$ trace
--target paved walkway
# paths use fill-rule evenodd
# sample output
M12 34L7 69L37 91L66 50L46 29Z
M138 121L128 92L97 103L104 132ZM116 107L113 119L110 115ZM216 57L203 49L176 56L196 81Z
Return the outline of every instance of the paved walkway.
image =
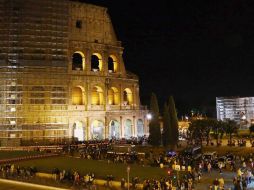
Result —
M26 189L33 190L68 190L63 188L52 187L44 185L33 184L24 182L17 181L4 179L0 179L0 190L5 190L9 189L16 190L28 190Z
M214 179L223 177L225 182L225 190L228 190L230 188L233 190L233 179L236 175L236 173L235 172L231 172L227 171L221 174L220 175L218 171L215 170L210 173L204 173L203 175L200 183L197 183L197 185L195 185L195 190L209 190L209 186L212 184ZM248 190L254 190L254 180L252 180L252 183L248 185Z

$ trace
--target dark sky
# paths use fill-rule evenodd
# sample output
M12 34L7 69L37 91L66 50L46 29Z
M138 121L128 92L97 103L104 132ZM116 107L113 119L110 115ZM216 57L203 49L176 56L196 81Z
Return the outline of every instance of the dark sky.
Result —
M107 7L119 40L121 41L125 49L124 54L125 65L127 69L137 74L140 78L141 101L148 106L151 92L156 92L160 105L166 101L169 95L173 95L175 99L177 108L180 116L192 108L197 108L208 115L215 116L215 100L216 96L254 96L254 90L253 86L254 76L254 8L252 0L229 0L221 1L210 0L195 1L167 0L147 1L141 0L82 0L86 2Z

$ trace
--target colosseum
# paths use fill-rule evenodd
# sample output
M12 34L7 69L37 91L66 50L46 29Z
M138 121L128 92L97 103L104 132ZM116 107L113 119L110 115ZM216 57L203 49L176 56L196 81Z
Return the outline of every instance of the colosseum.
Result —
M139 91L139 81L136 75L126 70L122 56L123 49L115 34L107 8L66 0L0 0L0 124L0 136L1 146L12 145L19 145L27 141L34 142L42 140L55 141L74 138L80 141L96 139L127 138L148 135L148 122L146 118L147 111L146 107L140 104Z

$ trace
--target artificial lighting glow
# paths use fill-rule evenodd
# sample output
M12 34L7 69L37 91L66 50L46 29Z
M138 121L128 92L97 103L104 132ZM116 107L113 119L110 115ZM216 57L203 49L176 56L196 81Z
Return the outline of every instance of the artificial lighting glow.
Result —
M81 122L77 121L76 123L75 121L76 125L74 131L74 137L78 138L78 141L84 141L84 134L83 127Z
M152 116L149 112L146 116L148 120L151 120L152 118Z
M16 110L16 108L11 108L10 110L11 112L15 112Z
M11 126L12 125L15 125L16 123L16 121L10 121Z

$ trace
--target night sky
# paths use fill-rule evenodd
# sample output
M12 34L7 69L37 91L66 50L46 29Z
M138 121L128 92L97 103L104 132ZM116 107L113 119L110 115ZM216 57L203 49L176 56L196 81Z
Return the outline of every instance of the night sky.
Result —
M83 0L83 2L91 3L107 7L110 15L118 38L122 42L124 49L124 59L126 68L140 77L140 92L142 104L149 105L151 92L155 92L159 100L160 106L167 100L169 95L173 95L175 99L179 117L195 108L209 116L215 116L215 100L216 96L254 96L254 90L253 86L254 76L254 8L252 0L208 1L187 1L176 0L172 1L168 0L147 1L141 0Z

